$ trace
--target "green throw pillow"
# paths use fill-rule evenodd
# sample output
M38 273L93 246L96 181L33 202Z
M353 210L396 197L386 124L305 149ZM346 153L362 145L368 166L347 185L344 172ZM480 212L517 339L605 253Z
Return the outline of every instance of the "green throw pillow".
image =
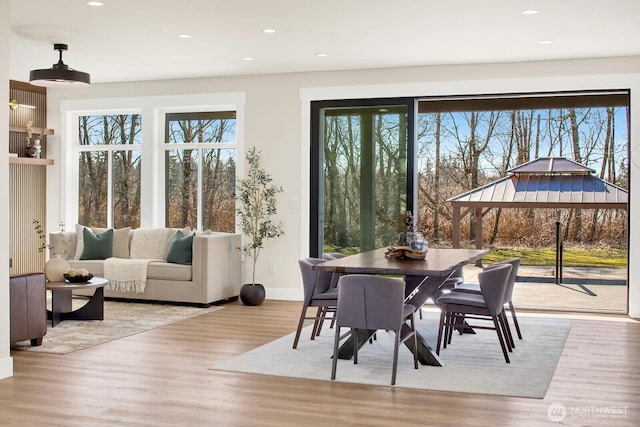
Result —
M189 265L192 265L192 246L194 234L190 234L186 236L180 231L177 231L172 239L167 256L166 262Z
M112 251L114 234L114 230L110 229L98 235L94 234L91 229L84 227L83 232L84 247L79 260L103 260L112 256Z

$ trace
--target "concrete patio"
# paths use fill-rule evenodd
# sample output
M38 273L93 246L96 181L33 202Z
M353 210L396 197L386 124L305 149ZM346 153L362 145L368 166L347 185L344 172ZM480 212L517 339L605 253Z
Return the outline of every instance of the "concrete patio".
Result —
M513 301L516 308L525 309L537 309L604 312L611 313L627 313L627 270L622 268L572 267L564 267L561 284L555 284L555 266L532 266L522 265L519 270L513 296ZM482 270L474 266L467 266L464 270L465 281L477 281L477 274Z

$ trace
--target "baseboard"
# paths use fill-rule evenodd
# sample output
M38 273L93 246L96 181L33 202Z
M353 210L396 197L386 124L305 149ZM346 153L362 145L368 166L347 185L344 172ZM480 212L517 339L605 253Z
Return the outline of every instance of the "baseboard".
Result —
M266 299L277 300L302 301L304 297L301 289L281 288L266 288Z
M9 356L2 359L0 359L0 379L8 378L13 376L13 358Z

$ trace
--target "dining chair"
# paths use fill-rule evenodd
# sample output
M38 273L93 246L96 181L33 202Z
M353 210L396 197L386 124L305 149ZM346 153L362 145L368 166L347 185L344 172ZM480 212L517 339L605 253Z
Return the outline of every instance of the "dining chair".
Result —
M413 339L413 348L417 349L417 339L415 328L414 306L404 303L405 283L403 279L371 275L353 274L341 277L339 286L338 297L331 379L335 379L336 375L338 356L338 350L341 338L340 331L342 327L348 327L351 331L350 337L353 343L354 364L358 364L358 333L353 333L355 329L376 330L380 329L394 332L395 337L391 385L395 385L399 345L409 339ZM417 351L413 351L414 368L418 370ZM402 334L403 326L408 320L408 326Z
M457 286L461 285L464 281L463 274L463 267L460 267L454 271L451 276L447 278L439 288L439 294L442 294L444 292L448 292L452 290ZM422 307L420 307L419 314L419 318L423 319ZM437 299L437 295L434 300Z
M504 297L512 267L509 262L483 271L478 274L479 283L481 294L458 292L448 293L438 298L437 303L442 310L439 325L436 352L439 356L441 345L444 349L450 343L454 328L459 330L463 328L482 329L495 329L506 362L510 363L508 352L511 348L507 333L507 327L504 312ZM468 324L469 319L476 320L492 320L493 326L478 324Z
M302 328L305 320L313 319L314 322L311 334L311 340L320 333L323 323L328 313L335 313L337 306L338 291L336 287L331 287L332 277L332 273L326 272L321 272L313 270L313 266L325 262L325 260L317 258L302 258L299 262L302 277L304 294L303 305L294 340L293 349L297 348ZM314 316L308 316L307 314L309 307L318 307Z
M512 298L514 287L521 261L521 258L513 258L501 261L485 266L484 270L507 263L511 265L512 269L509 277L509 281L505 292L504 305L508 307L519 339L523 339L512 300ZM451 292L465 292L478 294L481 293L479 283L462 283L453 288ZM511 337L512 347L515 347L515 343ZM512 335L510 329L508 334ZM505 315L505 320L507 319Z

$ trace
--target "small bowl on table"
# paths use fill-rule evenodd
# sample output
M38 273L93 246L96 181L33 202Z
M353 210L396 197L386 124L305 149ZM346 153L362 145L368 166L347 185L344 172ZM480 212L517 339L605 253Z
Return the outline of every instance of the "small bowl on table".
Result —
M65 281L71 283L85 283L92 279L94 277L93 274L89 273L89 274L85 276L77 275L72 276L67 274L63 274Z

